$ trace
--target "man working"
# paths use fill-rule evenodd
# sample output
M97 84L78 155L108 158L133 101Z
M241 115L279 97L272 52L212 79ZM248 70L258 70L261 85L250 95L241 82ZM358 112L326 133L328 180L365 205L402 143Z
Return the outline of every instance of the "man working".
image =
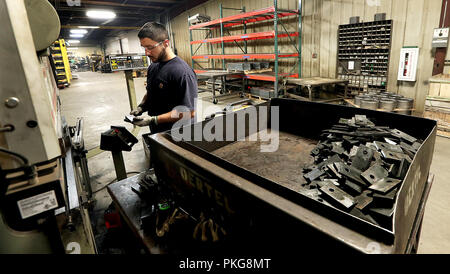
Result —
M170 130L175 122L181 119L188 122L195 122L195 103L197 96L197 81L195 73L183 60L175 55L169 46L168 33L164 26L156 22L147 22L140 30L138 34L141 46L145 49L145 54L151 59L152 63L148 68L147 77L147 92L142 101L136 109L129 113L134 115L133 124L140 126L150 126L151 134L155 133ZM141 116L146 110L149 116ZM180 111L180 105L185 109ZM182 117L186 115L191 117Z

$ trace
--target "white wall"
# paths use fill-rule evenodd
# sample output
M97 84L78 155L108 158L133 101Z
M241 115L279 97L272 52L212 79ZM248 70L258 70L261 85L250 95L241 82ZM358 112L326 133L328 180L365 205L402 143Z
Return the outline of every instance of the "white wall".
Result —
M100 47L89 47L71 46L73 47L68 47L68 52L72 52L74 56L79 57L85 57L92 54L97 54L102 55L102 51ZM74 48L76 49L71 49Z
M144 54L145 52L141 46L140 47L140 42L137 36L139 30L135 30L131 31L125 31L117 33L114 37L109 38L105 41L106 47L106 54L114 54L121 53L120 48L120 44L119 40L122 40L122 45L123 53L140 53Z
M105 41L106 49L105 47L105 52L107 55L112 54L120 54L121 52L120 46L119 39L115 37L111 37L113 38L109 38Z

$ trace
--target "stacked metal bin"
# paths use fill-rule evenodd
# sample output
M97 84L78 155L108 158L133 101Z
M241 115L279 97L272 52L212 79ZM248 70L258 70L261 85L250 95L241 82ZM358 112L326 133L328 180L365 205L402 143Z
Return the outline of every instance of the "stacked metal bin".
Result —
M414 99L408 98L401 95L396 94L387 92L372 92L367 94L355 96L354 100L354 104L361 108L367 109L378 110L378 109L390 112L394 112L400 114L411 115L414 105Z

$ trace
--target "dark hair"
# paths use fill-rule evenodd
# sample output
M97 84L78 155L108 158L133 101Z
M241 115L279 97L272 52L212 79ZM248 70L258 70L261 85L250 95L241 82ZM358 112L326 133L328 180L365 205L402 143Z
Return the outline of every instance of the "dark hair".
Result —
M138 35L139 39L148 38L149 38L157 42L160 42L169 39L168 33L165 27L161 24L157 22L148 22L143 25L139 31Z

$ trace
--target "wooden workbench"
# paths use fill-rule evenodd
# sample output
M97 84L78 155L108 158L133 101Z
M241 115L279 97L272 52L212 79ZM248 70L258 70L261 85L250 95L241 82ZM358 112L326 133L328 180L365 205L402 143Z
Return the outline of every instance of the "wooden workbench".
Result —
M343 84L345 87L344 98L347 98L347 93L349 81L347 80L337 79L331 78L314 77L310 78L306 78L298 79L289 78L284 80L284 84L291 84L307 88L309 93L309 100L312 101L312 89L315 87L319 87L339 84Z

